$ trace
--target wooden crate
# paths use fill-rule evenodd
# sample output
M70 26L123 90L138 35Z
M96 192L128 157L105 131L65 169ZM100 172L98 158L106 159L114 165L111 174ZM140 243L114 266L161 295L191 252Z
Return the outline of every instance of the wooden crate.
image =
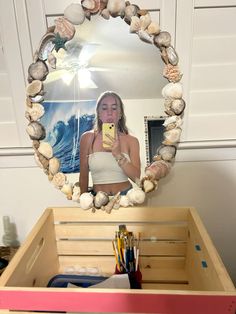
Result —
M176 208L132 207L115 210L109 215L100 210L94 213L75 208L47 208L39 220L0 278L0 309L10 309L13 313L19 311L52 311L116 313L169 313L174 314L235 313L236 307L236 294L234 286L195 209L191 208ZM50 288L45 288L50 278L58 273L62 273L69 267L77 267L98 268L101 273L110 275L114 273L115 262L111 243L119 224L126 224L127 228L135 234L141 232L140 251L140 266L143 278L142 290L137 290Z

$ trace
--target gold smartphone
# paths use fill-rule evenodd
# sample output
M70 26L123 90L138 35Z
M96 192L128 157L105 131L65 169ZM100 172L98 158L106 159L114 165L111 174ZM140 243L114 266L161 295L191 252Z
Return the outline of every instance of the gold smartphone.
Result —
M115 124L113 123L103 123L102 126L102 141L111 142L111 141L107 135L107 134L111 136L111 137L115 139ZM106 148L111 148L112 145L106 144L108 143L103 143L103 147Z

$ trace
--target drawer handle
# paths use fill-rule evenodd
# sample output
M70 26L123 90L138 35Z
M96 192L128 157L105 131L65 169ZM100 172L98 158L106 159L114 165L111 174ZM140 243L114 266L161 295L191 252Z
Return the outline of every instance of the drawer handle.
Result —
M29 273L34 265L38 257L41 252L45 242L45 239L43 238L42 237L35 249L33 253L29 259L26 265L26 273Z

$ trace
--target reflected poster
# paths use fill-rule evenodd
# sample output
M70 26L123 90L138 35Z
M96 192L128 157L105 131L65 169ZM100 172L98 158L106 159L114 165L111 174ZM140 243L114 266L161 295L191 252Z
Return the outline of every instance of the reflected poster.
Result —
M40 121L46 130L46 138L43 140L50 143L53 149L53 155L59 159L61 163L60 171L64 173L75 173L80 172L80 162L79 158L80 148L80 138L83 133L93 128L95 116L95 112L96 100L89 101L85 101L69 102L63 101L64 102L56 101L45 101L43 104L45 110L45 114Z

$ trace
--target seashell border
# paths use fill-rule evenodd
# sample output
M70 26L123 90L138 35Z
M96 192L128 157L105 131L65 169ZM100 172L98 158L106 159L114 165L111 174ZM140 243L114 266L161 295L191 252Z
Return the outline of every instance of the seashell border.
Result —
M110 213L112 209L118 209L120 206L125 207L141 204L145 201L146 194L158 188L159 180L167 175L173 165L178 144L180 140L182 120L185 107L185 102L183 98L182 84L180 83L182 76L178 66L179 58L174 48L171 44L171 35L165 31L161 31L160 26L151 20L150 13L146 10L142 10L136 5L124 0L81 0L81 4L77 3L70 4L64 11L64 16L55 20L55 26L50 27L44 35L34 56L33 62L28 69L28 85L26 89L26 109L25 116L29 123L26 130L32 141L35 154L35 161L41 167L51 183L59 190L66 195L67 199L78 203L80 208L94 212L98 210L103 210L107 213ZM60 160L53 156L53 150L49 143L42 142L46 136L46 131L40 123L40 119L44 113L43 109L40 103L44 101L44 89L43 82L46 78L49 72L48 67L56 68L56 58L52 59L52 50L58 51L65 48L65 43L73 38L75 31L75 25L79 25L83 23L85 19L90 20L94 14L98 14L105 19L120 17L128 24L130 33L135 33L144 43L155 45L160 51L161 57L164 63L163 75L168 81L167 85L163 88L162 93L164 100L165 111L167 118L163 124L165 128L164 139L152 161L145 169L145 176L136 181L136 187L132 188L126 196L117 193L114 197L110 197L103 192L99 197L100 207L98 205L98 199L88 192L81 194L78 182L74 183L70 183L66 175L60 171Z

